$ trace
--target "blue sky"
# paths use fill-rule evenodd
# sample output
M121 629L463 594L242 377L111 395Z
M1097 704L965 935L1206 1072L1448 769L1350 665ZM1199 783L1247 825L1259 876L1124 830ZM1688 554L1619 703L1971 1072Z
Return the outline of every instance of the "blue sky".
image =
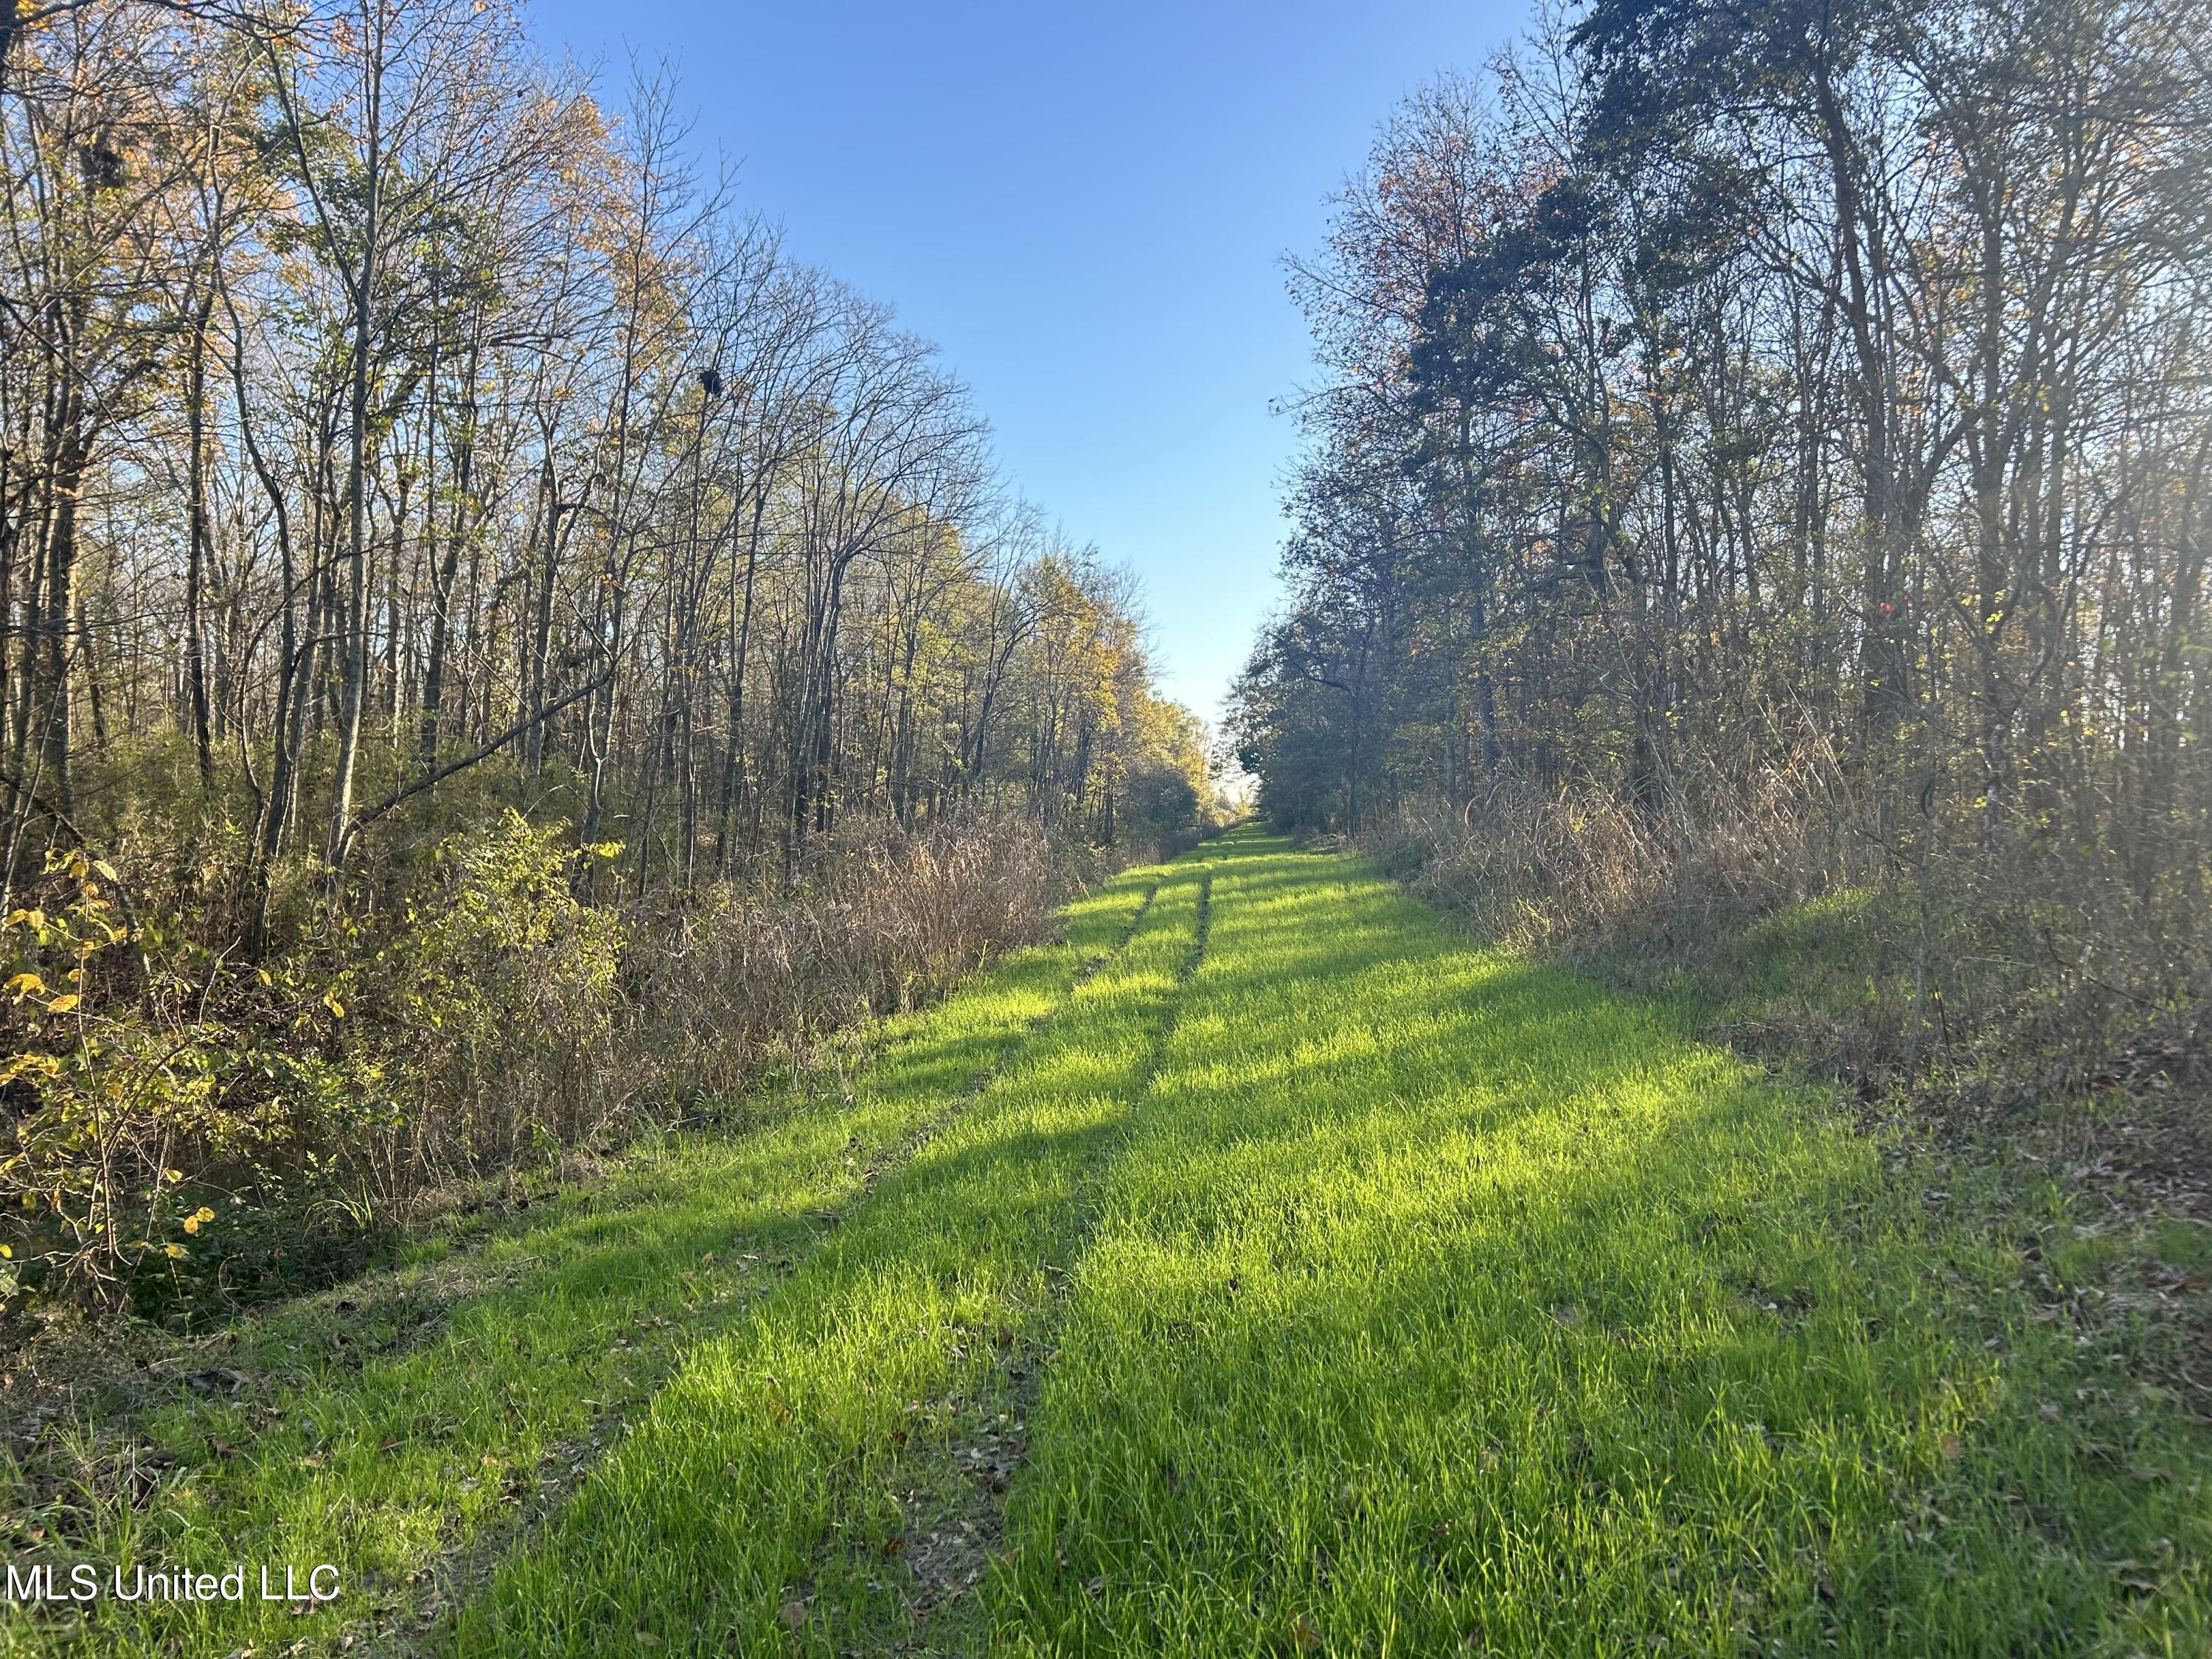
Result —
M1011 479L1069 532L1143 577L1159 675L1166 691L1212 719L1272 599L1283 477L1296 441L1291 422L1268 410L1309 376L1307 335L1284 289L1281 255L1317 246L1328 197L1364 155L1374 128L1399 98L1444 67L1474 68L1523 25L1525 9L1498 0L1066 4L715 3L714 0L535 0L526 15L544 46L601 65L611 93L627 78L629 54L673 59L702 155L735 161L738 203L782 223L789 252L892 305L973 389Z

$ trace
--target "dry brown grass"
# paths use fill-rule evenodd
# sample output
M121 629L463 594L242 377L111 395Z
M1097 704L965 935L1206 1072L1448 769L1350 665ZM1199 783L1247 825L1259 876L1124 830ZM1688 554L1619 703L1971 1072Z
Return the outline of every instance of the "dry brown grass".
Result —
M145 947L184 933L127 930L100 896L57 898L54 918L91 917L45 954L85 965L94 993L51 1015L35 1000L16 1011L15 1050L46 1059L15 1073L9 1134L0 1141L1 1317L39 1303L125 1304L164 1317L297 1291L357 1267L363 1242L486 1180L615 1149L640 1129L729 1112L773 1073L818 1074L854 1064L871 1019L914 1007L998 955L1040 937L1095 860L1010 817L951 817L913 832L883 824L854 826L787 884L764 890L726 883L625 908L592 903L565 830L507 816L495 825L449 838L397 902L255 965L220 961L185 944L166 957ZM107 957L151 963L130 974L106 971ZM71 945L96 922L109 944Z
M1594 791L1539 792L1507 779L1459 811L1416 808L1365 839L1384 866L1482 935L1560 957L1641 988L1683 998L1722 1033L1809 1059L1872 1091L1889 1087L1995 1094L2125 1085L2199 1100L2212 1076L2206 1037L2212 1033L2212 914L2192 896L2203 890L2203 857L2144 884L2109 839L2050 822L1984 821L1977 804L1917 779L1878 796L1851 790L1836 767L1803 756L1746 781L1711 776L1690 780L1657 811Z

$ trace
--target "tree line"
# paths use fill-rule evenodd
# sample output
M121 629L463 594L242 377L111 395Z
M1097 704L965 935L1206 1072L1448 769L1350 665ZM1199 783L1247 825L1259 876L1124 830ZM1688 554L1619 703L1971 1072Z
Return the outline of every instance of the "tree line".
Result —
M49 847L90 836L173 742L196 790L230 817L259 930L273 877L290 860L343 872L379 824L488 759L537 800L558 797L584 844L620 838L633 890L797 864L850 812L915 823L957 803L1006 803L1096 839L1170 833L1194 819L1203 775L1194 722L1152 693L1130 586L1006 491L964 389L885 309L783 253L775 233L696 169L666 80L645 76L618 116L526 46L512 8L455 0L205 8L98 0L15 28L0 96L0 630L8 876L18 888Z
M1012 492L968 392L889 309L803 263L698 163L668 77L641 71L619 109L534 50L505 0L52 0L0 16L0 1334L25 1307L82 1298L181 1314L293 1286L447 1180L534 1165L647 1122L711 1114L770 1072L835 1068L854 1018L899 1008L1047 928L1058 898L1117 852L1196 835L1214 809L1199 722L1153 689L1134 584Z
M1339 198L1327 244L1291 271L1316 337L1322 374L1297 404L1308 441L1294 484L1284 608L1265 629L1236 693L1237 743L1279 820L1361 831L1417 809L1480 838L1544 815L1562 845L1586 822L1632 826L1656 884L1700 860L1765 859L1778 835L1826 839L1832 866L1909 874L1932 857L2005 870L2011 890L2113 908L2102 926L2200 944L2212 799L2212 663L2205 565L2212 544L2212 35L2206 6L2114 0L1593 0L1541 15L1530 39L1479 75L1443 77L1397 110Z

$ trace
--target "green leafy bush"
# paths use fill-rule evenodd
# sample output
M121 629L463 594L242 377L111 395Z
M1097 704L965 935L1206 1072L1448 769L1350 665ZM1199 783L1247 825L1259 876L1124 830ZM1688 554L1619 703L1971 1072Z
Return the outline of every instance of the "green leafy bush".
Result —
M1034 830L1009 820L950 821L914 834L880 825L855 830L784 891L720 884L627 910L590 902L592 871L620 854L614 843L577 848L568 824L536 825L513 811L438 842L392 904L353 915L326 894L318 924L258 963L192 942L209 931L179 901L155 915L131 914L114 867L77 850L53 860L35 903L0 922L8 968L0 1088L8 1112L0 1162L0 1315L71 1304L120 1305L173 1321L336 1277L435 1188L554 1159L568 1147L609 1143L750 1088L768 1071L815 1064L829 1035L935 994L1001 950L1037 936L1078 872Z

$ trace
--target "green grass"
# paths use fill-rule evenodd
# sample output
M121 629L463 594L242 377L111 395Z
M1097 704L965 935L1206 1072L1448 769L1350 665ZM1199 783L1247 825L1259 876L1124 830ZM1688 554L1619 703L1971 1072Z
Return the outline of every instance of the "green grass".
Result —
M1656 911L1613 938L1567 951L1564 959L1607 986L1662 1004L1684 1031L1717 1036L1860 1085L1898 1079L1909 1056L1923 1065L1923 1085L1980 1085L2021 1096L2049 1078L2078 1072L2088 1056L2107 1057L2162 1010L2132 1003L2126 1012L2067 994L2057 959L2079 954L2078 921L2038 902L1947 891L1939 881L1925 902L1910 883L1835 889L1761 913L1719 903L1687 916ZM1917 1012L1921 1041L1911 1041Z
M1212 946L1106 1196L1010 1517L1018 1563L1000 1581L1002 1638L1012 1651L1270 1652L1304 1643L1371 1653L1992 1653L2202 1650L2206 1630L2204 1437L2167 1403L2129 1388L2124 1325L2075 1346L2074 1328L2040 1319L2015 1236L1945 1224L1918 1169L1730 1059L1556 971L1453 945L1413 903L1337 866L1253 844L1217 879ZM2014 1226L2057 1227L2056 1194L2043 1193Z
M143 1550L137 1527L179 1559L343 1561L360 1597L311 1618L100 1613L88 1632L7 1615L0 1650L324 1652L353 1634L461 1654L2190 1654L2212 1648L2212 1442L2149 1366L2212 1263L2202 1228L2158 1234L2164 1293L2106 1291L2116 1243L2077 1217L2060 1184L2009 1168L1954 1165L1852 1128L1822 1097L1779 1087L1654 1009L1504 953L1472 949L1361 866L1243 832L1089 900L1063 946L1021 958L912 1024L855 1094L748 1133L687 1145L494 1241L432 1338L356 1364L315 1351L377 1322L321 1299L248 1329L240 1402L181 1399L150 1409L142 1431L180 1460L150 1505L106 1504L89 1554Z
M1065 942L1015 957L981 982L887 1033L884 1058L851 1097L813 1102L749 1135L679 1139L633 1158L619 1177L511 1223L479 1250L454 1257L432 1249L399 1271L249 1322L222 1346L189 1350L133 1400L122 1432L82 1431L82 1456L48 1454L38 1471L0 1472L0 1535L11 1564L53 1559L57 1534L77 1545L59 1559L191 1564L343 1563L349 1595L313 1620L294 1620L282 1605L181 1604L144 1613L102 1602L88 1625L70 1609L39 1620L0 1602L0 1652L225 1654L258 1644L283 1645L340 1623L412 1626L483 1569L477 1550L496 1551L616 1438L694 1343L727 1325L834 1231L834 1218L1016 1047L1128 929L1149 885L1135 875L1074 907ZM133 1502L131 1471L157 1469L170 1458L151 1502ZM57 1466L74 1478L58 1493L44 1492Z

